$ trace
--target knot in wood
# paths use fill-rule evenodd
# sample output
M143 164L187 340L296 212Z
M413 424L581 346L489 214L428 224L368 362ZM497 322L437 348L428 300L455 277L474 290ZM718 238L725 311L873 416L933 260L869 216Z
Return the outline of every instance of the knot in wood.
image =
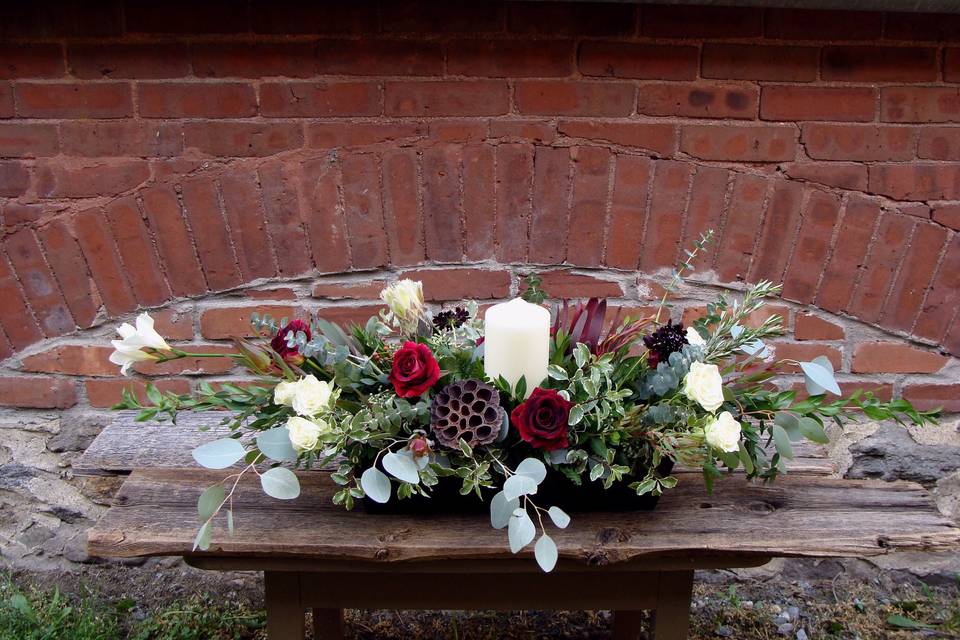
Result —
M390 554L389 550L384 548L376 550L375 557L378 560L385 560L389 558Z
M630 536L619 528L615 527L606 527L599 530L596 535L596 539L599 544L607 544L613 542L618 542L622 543L627 541Z

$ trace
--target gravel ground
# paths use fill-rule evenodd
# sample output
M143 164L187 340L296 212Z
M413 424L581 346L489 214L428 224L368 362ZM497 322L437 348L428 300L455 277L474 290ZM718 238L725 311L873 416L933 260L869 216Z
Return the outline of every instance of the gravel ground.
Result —
M858 640L915 638L923 636L960 637L960 602L956 586L929 587L896 575L872 580L840 574L832 580L804 581L781 579L732 581L724 574L699 575L693 598L691 639L729 638L759 640L832 638ZM612 615L607 611L550 612L362 611L346 611L347 637L367 640L408 639L545 639L591 640L611 637ZM153 561L140 568L112 565L93 565L83 574L13 574L14 583L48 588L55 585L69 594L85 594L109 602L128 598L136 603L129 614L135 619L198 594L208 595L227 606L263 606L259 575L246 573L216 574L187 569L170 561ZM937 630L900 630L887 622L892 615L936 625ZM251 631L248 638L263 638L263 631Z

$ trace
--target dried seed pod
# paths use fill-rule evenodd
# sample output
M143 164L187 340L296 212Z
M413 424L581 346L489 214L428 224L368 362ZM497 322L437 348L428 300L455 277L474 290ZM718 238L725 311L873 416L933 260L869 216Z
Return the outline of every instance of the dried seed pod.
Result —
M444 387L433 399L430 406L431 430L437 441L442 445L452 449L458 447L458 442L461 438L472 447L489 444L497 439L506 412L500 404L499 392L490 385L474 379L456 381Z

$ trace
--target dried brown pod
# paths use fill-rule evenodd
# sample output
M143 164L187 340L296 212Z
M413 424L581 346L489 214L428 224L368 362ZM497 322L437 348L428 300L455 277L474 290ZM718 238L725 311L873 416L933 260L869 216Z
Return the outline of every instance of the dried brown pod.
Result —
M452 383L444 387L433 399L430 406L431 430L438 443L448 448L455 449L461 439L472 447L489 444L497 439L506 413L500 403L499 393L495 388L479 380L469 379Z

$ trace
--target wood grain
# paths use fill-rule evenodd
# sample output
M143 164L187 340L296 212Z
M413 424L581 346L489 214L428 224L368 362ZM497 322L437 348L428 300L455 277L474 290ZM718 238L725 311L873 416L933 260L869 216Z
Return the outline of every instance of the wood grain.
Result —
M175 425L169 422L135 422L136 412L118 412L114 420L107 425L84 453L73 462L73 471L80 475L107 475L126 474L135 469L168 468L188 468L196 466L190 452L199 445L230 435L230 429L219 424L225 416L223 412L187 413L181 415ZM831 475L835 470L835 464L827 458L825 448L807 441L794 444L795 459L787 462L788 474Z
M607 565L655 557L708 557L721 555L737 558L780 556L831 557L884 555L895 549L932 550L955 548L960 544L960 530L937 512L927 491L914 483L846 480L791 475L768 485L749 483L734 475L718 483L712 496L705 493L699 474L681 473L679 486L665 494L654 512L575 514L568 530L552 532L563 560L580 564ZM387 516L345 511L329 502L334 486L325 472L299 474L304 491L296 501L277 501L262 495L256 476L244 479L235 498L236 535L228 537L223 520L217 522L212 550L198 557L302 558L381 564L458 559L510 559L505 532L492 530L485 515ZM160 555L190 555L197 524L196 501L202 489L221 480L226 473L191 469L134 470L117 495L116 504L89 533L89 551L94 556L121 557Z

